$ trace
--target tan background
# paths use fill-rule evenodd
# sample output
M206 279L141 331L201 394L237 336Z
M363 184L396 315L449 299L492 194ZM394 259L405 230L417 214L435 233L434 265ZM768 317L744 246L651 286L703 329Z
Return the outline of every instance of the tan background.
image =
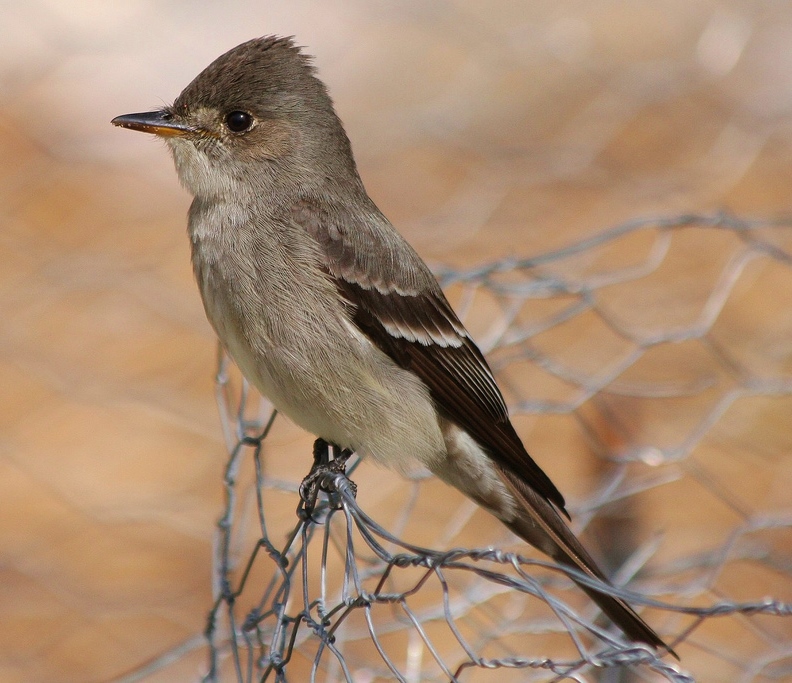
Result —
M467 265L509 254L527 255L560 246L633 216L722 209L766 218L789 214L792 173L792 8L785 2L592 1L584 2L377 2L349 0L215 3L201 2L32 0L0 3L0 312L0 681L108 681L199 632L210 602L211 541L222 494L223 446L212 385L216 349L192 280L184 228L189 197L181 190L161 143L108 125L116 114L147 110L173 99L195 74L223 51L248 38L269 33L292 34L313 54L350 134L364 181L378 205L432 263ZM789 449L790 400L752 405L753 425L736 436L743 450L722 484L737 488L750 510L789 510L792 470ZM734 313L733 335L769 352L768 375L789 374L792 286L780 275ZM704 242L682 246L681 270L662 273L668 287L706 272L714 251ZM740 665L687 653L686 663L703 680L734 680ZM307 470L309 440L284 423L274 435L274 445ZM792 597L788 571L734 591L741 598ZM587 493L587 485L560 456L552 475L572 500ZM657 502L664 524L685 526L685 490ZM203 663L203 655L185 659L155 680L194 680ZM552 417L532 429L534 448L557 458ZM703 501L697 519L710 514L720 539L737 521ZM640 300L633 309L653 310L651 301ZM778 628L781 648L790 629ZM790 561L788 541L778 551Z

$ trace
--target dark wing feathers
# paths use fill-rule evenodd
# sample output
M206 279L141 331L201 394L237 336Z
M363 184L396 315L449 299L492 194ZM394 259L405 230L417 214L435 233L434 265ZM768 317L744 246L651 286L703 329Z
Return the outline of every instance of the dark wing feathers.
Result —
M500 464L566 514L564 498L547 476L528 454L510 422L506 405L485 359L455 314L431 273L420 258L378 213L372 212L371 219L386 225L384 230L373 230L367 221L344 214L342 209L333 214L304 201L292 210L292 220L314 237L319 245L325 268L350 306L354 323L384 352L403 368L413 371L426 383L441 413L464 429Z

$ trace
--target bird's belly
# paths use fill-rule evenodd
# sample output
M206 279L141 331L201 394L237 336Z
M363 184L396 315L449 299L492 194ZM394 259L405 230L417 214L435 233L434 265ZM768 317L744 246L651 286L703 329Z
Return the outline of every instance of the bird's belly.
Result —
M347 346L330 355L319 356L319 349L304 343L297 354L293 348L283 354L276 346L264 352L255 351L239 334L220 334L225 346L245 377L284 415L303 429L330 442L371 456L381 463L404 473L416 472L416 463L429 467L445 456L445 446L434 405L425 386L411 373L400 368L387 359L358 331L348 342Z
M265 362L254 362L242 351L229 349L229 353L240 368L241 372L258 390L263 396L267 398L280 413L305 430L330 442L346 448L353 447L356 440L352 423L345 423L324 409L326 401L307 396L298 383L290 390L286 390L274 379Z
M307 391L307 384L315 384L315 378L304 377L304 372L283 362L275 348L263 352L254 350L236 331L218 330L218 334L224 346L244 376L277 410L303 429L334 443L347 447L348 435L337 427L336 422L327 413L323 406L325 401L316 399L315 391ZM284 377L289 377L290 386L285 386Z

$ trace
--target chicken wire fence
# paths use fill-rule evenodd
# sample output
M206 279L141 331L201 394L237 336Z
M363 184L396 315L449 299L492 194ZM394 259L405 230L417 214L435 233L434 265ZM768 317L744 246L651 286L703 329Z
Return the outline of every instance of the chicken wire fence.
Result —
M325 474L319 503L310 518L300 509L299 482L267 474L279 454L267 441L277 415L239 377L221 353L217 395L230 456L225 472L226 503L217 531L214 594L205 633L125 680L138 680L189 650L208 642L209 664L204 681L417 681L706 680L779 681L792 679L792 516L788 492L773 492L772 483L789 461L788 415L792 400L792 370L789 351L792 222L763 222L718 215L636 220L570 246L531 258L506 260L464 270L438 269L440 280L490 359L516 420L562 417L562 426L542 449L525 439L533 455L553 478L555 466L545 451L572 448L572 463L586 463L593 484L570 502L575 531L604 558L617 587L597 586L632 603L682 657L680 662L630 642L600 619L596 608L569 579L571 570L557 567L503 532L496 545L464 532L480 520L472 503L457 503L429 477L416 471L397 500L378 498L378 488L389 474L353 457L346 473ZM446 526L430 548L410 540L439 517ZM468 537L479 543L465 547L458 543ZM305 452L305 475L312 458Z

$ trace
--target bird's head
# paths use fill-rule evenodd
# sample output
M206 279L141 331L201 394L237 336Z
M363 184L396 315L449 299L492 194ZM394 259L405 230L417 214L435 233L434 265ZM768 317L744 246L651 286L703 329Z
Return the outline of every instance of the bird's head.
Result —
M245 42L216 59L189 84L170 107L156 111L118 116L111 122L115 125L157 135L166 140L172 152L180 180L193 195L203 197L238 195L247 188L257 193L276 182L310 187L326 178L357 177L348 141L324 85L316 76L310 60L290 38L266 37Z

